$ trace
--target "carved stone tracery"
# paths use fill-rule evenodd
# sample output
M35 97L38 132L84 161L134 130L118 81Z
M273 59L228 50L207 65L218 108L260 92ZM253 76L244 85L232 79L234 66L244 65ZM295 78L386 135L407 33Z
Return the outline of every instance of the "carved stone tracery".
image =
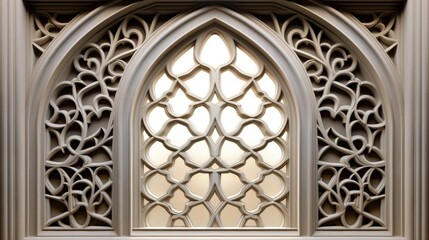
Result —
M67 26L71 20L75 17L75 14L59 14L53 13L46 12L42 13L33 13L34 27L35 31L33 34L32 42L34 53L36 58L38 58L44 53L46 49L63 28Z
M168 220L159 226L197 226L189 215L192 209L209 212L209 221L201 226L215 227L225 225L221 210L229 206L238 209L241 220L229 225L234 227L249 226L264 226L263 221L254 215L260 214L270 206L274 206L286 220L277 226L287 227L287 213L288 191L284 190L279 196L268 198L259 184L270 174L278 174L288 189L287 156L274 167L267 166L258 153L272 141L287 150L286 119L281 131L273 135L260 119L269 106L282 111L287 108L282 93L271 99L256 84L267 70L263 66L257 76L249 76L232 66L230 70L245 82L240 94L231 97L239 101L251 93L263 99L262 107L254 115L242 113L241 105L222 95L221 83L210 82L209 95L201 97L186 84L187 80L196 75L198 70L212 74L208 65L195 57L195 65L189 73L175 74L171 66L165 66L165 80L173 85L157 98L155 89L149 93L143 112L149 113L158 107L170 118L160 132L153 132L147 121L142 121L143 149L149 149L156 143L172 152L162 164L151 162L149 157L142 153L142 183L142 201L143 216L149 214L153 205L161 206ZM386 208L385 177L386 163L384 149L386 123L379 94L372 82L362 78L358 61L344 45L332 39L318 26L300 15L292 14L287 16L273 15L271 24L277 33L297 54L308 74L318 106L317 122L318 136L317 183L319 188L318 217L318 227L359 229L364 228L386 228ZM155 30L157 16L151 18L134 15L128 17L110 29L100 41L88 44L73 61L73 76L57 83L52 96L46 120L46 130L49 135L48 150L45 163L46 227L76 228L97 227L112 227L113 116L112 109L119 82L124 70L133 54ZM198 108L210 112L210 119L216 119L213 109L231 105L243 122L230 133L225 133L219 123L213 120L203 132L195 130L190 119ZM214 176L222 171L228 173L244 185L233 197L222 195L222 190L216 186L220 180ZM222 153L221 147L227 140L244 152L238 161L228 165L216 158ZM255 125L264 134L263 144L250 147L238 135L251 125ZM194 194L188 186L193 177L203 173L210 177L212 186L202 195ZM211 160L196 164L187 154L198 141L208 146ZM192 107L182 113L174 112L167 101L179 95L189 100ZM184 143L174 145L167 133L182 128L187 130L190 136ZM158 196L147 190L150 181L167 181L167 194ZM260 174L250 182L241 169L251 163L262 169ZM243 202L247 194L253 194L253 199L260 199L255 212L249 212ZM179 180L172 173L175 163L188 167L190 171ZM181 211L172 207L177 194L189 200ZM396 46L382 33L379 38L387 43L389 51ZM141 227L158 226L146 222L142 219ZM234 41L229 40L229 49L235 48ZM53 36L40 38L40 44Z
M51 97L50 106L45 123L46 129L49 135L48 150L45 162L45 182L46 216L45 227L82 228L98 226L107 227L112 227L112 185L113 161L112 156L113 140L113 122L114 116L112 112L116 94L120 80L129 60L135 52L154 31L158 16L153 16L149 18L136 15L132 15L127 17L114 26L107 30L105 35L97 42L87 44L73 60L73 69L71 77L58 82Z
M382 103L375 85L370 81L361 79L358 61L343 44L330 39L321 28L299 15L293 14L286 16L280 16L272 15L274 29L295 52L301 60L309 76L318 105L317 123L318 133L318 157L317 161L318 169L317 175L319 190L319 200L318 204L319 214L318 227L344 227L352 229L367 228L382 228L386 227L385 217L386 205L385 185L387 180L385 171L386 165L384 149L385 139L384 135L386 122L383 115Z
M382 46L387 54L392 58L394 58L398 45L398 38L396 30L396 24L398 13L396 12L380 12L382 13L362 14L357 13L353 15L362 23L362 25L366 27Z

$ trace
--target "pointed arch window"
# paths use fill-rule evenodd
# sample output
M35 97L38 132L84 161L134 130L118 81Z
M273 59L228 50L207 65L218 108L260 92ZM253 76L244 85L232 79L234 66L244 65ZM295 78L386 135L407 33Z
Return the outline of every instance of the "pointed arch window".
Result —
M285 95L272 69L259 58L257 50L244 45L223 31L213 30L198 35L190 45L169 55L159 68L147 91L141 111L139 190L139 211L135 211L138 215L138 226L142 228L173 227L199 228L211 227L230 228L253 227L290 227L289 198L290 181L289 177L290 151L288 135L289 129L289 108Z
M29 168L39 169L30 186L38 191L38 201L31 204L30 218L38 220L30 234L48 236L53 230L66 236L70 230L80 234L96 229L101 236L108 231L117 236L148 237L250 236L254 237L279 236L327 236L337 230L355 236L384 236L397 224L393 207L402 205L393 201L394 191L390 176L399 171L393 165L393 135L401 128L393 128L389 90L383 87L385 76L372 75L370 61L357 53L356 46L333 35L323 24L319 25L302 10L292 8L280 14L268 16L245 14L220 6L207 6L170 18L162 14L148 15L136 6L128 6L120 15L109 16L109 22L99 23L107 29L104 36L87 43L83 37L77 42L68 43L69 32L60 39L70 45L69 52L60 54L48 53L65 60L63 64L49 68L51 75L37 69L36 81L46 81L46 90L38 87L34 102L42 107L33 110L29 120L39 143L31 147L30 154L45 159L42 167L32 162ZM73 58L65 58L73 49L80 52ZM98 28L98 24L94 24L87 36ZM51 63L43 56L40 61Z

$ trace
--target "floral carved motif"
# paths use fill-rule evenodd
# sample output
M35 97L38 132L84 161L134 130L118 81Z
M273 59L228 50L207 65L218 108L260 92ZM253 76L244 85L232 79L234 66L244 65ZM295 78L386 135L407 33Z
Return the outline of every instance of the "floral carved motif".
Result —
M385 141L384 135L386 122L383 115L382 104L376 88L373 83L361 77L358 60L349 52L345 46L332 40L316 25L298 15L292 14L287 16L278 16L272 15L274 29L295 52L302 62L307 72L312 85L318 106L317 122L318 136L317 182L319 195L318 212L318 227L343 227L352 229L367 228L382 228L386 227L384 214L386 210L385 202L386 164L383 148Z
M45 122L46 130L49 136L48 151L45 162L45 186L46 216L45 227L77 228L98 227L112 227L112 182L113 162L112 158L113 124L113 116L112 111L119 82L130 58L155 29L157 17L145 18L135 15L130 15L106 31L105 35L97 42L87 44L73 60L70 77L58 82L50 99L47 117Z

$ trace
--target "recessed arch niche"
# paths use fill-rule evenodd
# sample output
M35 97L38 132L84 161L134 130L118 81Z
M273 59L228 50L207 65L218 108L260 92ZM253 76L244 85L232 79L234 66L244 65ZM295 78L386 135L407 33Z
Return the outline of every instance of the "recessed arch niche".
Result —
M350 67L343 58L351 57L359 65L358 70L362 73L363 85L370 86L365 91L374 97L368 104L383 104L383 111L374 114L384 115L381 121L387 120L380 131L383 138L380 151L384 151L382 174L376 170L366 174L377 176L369 190L360 186L357 195L370 191L382 198L382 210L375 210L375 216L380 218L375 225L367 220L355 225L357 219L339 218L324 226L322 211L329 214L350 214L347 209L331 209L329 213L321 204L319 197L323 195L318 188L325 179L317 174L321 152L318 148L318 138L317 122L322 120L317 114L321 103L314 98L314 89L311 83L313 75L309 74L308 62L304 61L306 51L298 48L289 42L282 27L273 30L253 16L239 13L224 7L211 6L198 9L190 13L182 14L155 30L149 22L142 25L146 35L142 35L144 40L134 47L124 65L118 65L123 70L118 78L120 82L110 107L109 123L111 127L112 144L108 148L108 154L111 159L108 181L101 179L102 183L110 182L112 188L108 193L112 200L104 210L109 209L107 224L91 225L91 220L81 222L72 226L59 224L51 228L61 231L64 226L66 230L77 229L84 231L96 228L110 229L121 235L139 234L137 217L132 213L139 204L134 195L139 190L137 186L135 162L139 162L140 136L141 117L140 112L143 102L142 97L156 74L160 63L181 43L189 44L195 33L203 32L205 28L218 29L234 37L245 49L256 48L255 55L261 55L272 70L286 97L290 108L292 168L290 169L291 187L291 195L296 199L291 201L291 232L296 231L300 234L310 235L317 229L342 229L355 230L373 228L382 232L392 230L395 225L400 224L392 217L401 213L393 211L393 207L401 203L392 199L399 193L392 188L394 180L391 176L398 171L393 166L393 156L396 151L392 146L397 140L391 136L400 135L400 116L391 109L397 99L395 77L387 56L370 52L379 53L383 51L359 29L354 28L337 13L329 9L314 10L313 5L303 6L292 3L284 3L283 7L298 16L298 20L304 22L308 19L307 29L325 30L332 44L339 42L339 47L345 49L332 64L340 67ZM61 37L54 41L50 49L43 55L35 69L33 77L36 86L30 93L30 105L38 103L40 107L29 107L29 125L34 127L30 135L39 142L38 146L30 146L30 151L41 160L47 157L46 148L50 139L45 135L47 106L53 95L60 96L54 89L63 75L64 68L78 51L86 48L84 42L97 37L95 32L141 7L143 3L135 3L117 10L109 7L102 7L91 13L100 23L86 19L76 22L63 32ZM44 177L50 170L33 162L29 164L40 170L30 178L38 180L30 184L37 189L38 202L32 211L29 217L35 219L46 214L50 205L45 205L47 191ZM37 232L41 229L50 230L51 226L42 221L30 231ZM387 184L381 195L379 191L380 182ZM57 191L57 181L51 187L51 193ZM43 65L56 59L60 61L48 65L45 69ZM277 24L286 18L279 16ZM88 53L86 61L93 55ZM343 178L356 176L354 173ZM59 52L54 51L60 48L65 48ZM370 133L359 128L360 132ZM286 233L277 232L280 236ZM362 113L364 117L365 107Z

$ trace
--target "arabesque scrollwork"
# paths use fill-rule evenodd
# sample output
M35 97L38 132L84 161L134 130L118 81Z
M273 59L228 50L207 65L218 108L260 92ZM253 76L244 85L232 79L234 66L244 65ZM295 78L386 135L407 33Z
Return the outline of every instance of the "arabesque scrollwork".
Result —
M34 27L35 31L34 31L32 40L32 44L36 58L40 57L44 53L46 49L57 35L59 34L62 29L66 27L75 16L75 14L61 14L44 12L42 13L33 13Z
M394 12L380 12L382 13L362 14L353 14L359 20L362 25L366 27L382 46L387 54L393 58L395 54L398 44L398 37L396 31L396 27L397 17L398 13Z
M45 124L47 133L49 137L48 151L45 162L45 184L46 216L45 227L77 228L98 227L112 227L112 186L113 164L112 156L113 126L113 116L112 111L120 80L129 60L135 52L152 33L155 29L157 17L145 18L135 15L130 15L106 31L105 35L98 42L88 43L73 60L71 74L68 78L58 82L50 99L48 112Z
M344 45L333 40L319 27L300 15L292 14L287 16L278 16L272 15L275 30L295 52L302 62L307 72L312 85L318 106L317 122L318 136L318 147L317 172L319 199L318 208L318 227L343 227L351 229L370 228L384 228L386 224L385 220L386 204L385 186L386 182L386 163L383 146L385 142L385 128L386 122L383 115L382 103L375 85L370 81L363 79L360 73L358 60Z

